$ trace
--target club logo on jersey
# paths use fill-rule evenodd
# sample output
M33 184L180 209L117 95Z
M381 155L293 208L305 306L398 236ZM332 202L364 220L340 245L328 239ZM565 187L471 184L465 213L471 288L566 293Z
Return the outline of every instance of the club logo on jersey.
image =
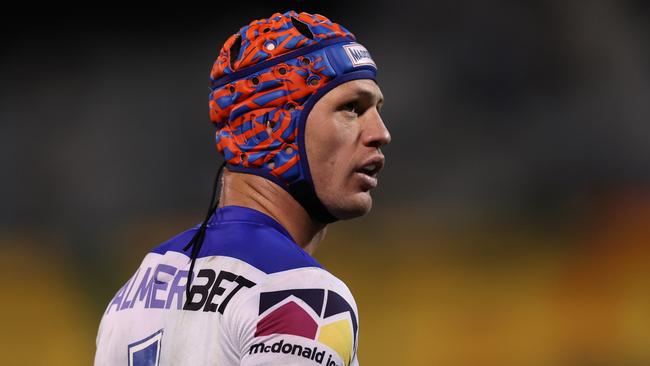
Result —
M346 366L351 362L358 327L356 315L352 307L344 298L334 291L321 289L293 289L280 291L261 293L260 297L259 314L261 318L257 323L255 337L260 337L275 334L284 334L302 337L314 340L327 346L336 351ZM251 346L249 354L269 352L291 354L304 357L325 365L335 365L330 356L326 359L324 350L319 351L317 347L309 347L282 341L271 344L258 343Z
M372 66L376 68L376 65L371 56L368 50L363 46L357 43L351 43L353 44L344 45L343 48L351 62L354 67L368 65Z

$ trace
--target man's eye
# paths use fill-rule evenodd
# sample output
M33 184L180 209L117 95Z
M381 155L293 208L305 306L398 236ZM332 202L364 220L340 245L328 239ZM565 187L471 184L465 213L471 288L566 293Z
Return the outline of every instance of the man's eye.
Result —
M357 114L358 110L358 107L356 103L352 102L348 103L343 106L343 110L356 114Z

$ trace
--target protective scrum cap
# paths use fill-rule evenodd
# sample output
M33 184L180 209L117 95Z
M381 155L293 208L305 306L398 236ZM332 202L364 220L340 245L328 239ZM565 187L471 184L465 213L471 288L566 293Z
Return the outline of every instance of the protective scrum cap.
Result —
M226 41L211 71L211 92L209 96L210 118L217 128L216 139L217 149L224 157L229 170L262 176L276 183L290 193L315 220L328 223L338 220L325 207L316 194L308 163L305 146L305 126L307 117L315 103L328 91L345 82L356 79L376 79L377 68L368 51L361 45L355 42L356 38L351 32L321 15L289 11L283 14L277 13L267 19L257 20L243 27Z

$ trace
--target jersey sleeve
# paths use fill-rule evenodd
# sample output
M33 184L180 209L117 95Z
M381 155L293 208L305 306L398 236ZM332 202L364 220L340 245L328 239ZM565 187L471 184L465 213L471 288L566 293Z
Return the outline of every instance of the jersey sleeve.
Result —
M357 365L357 348L359 324L357 306L347 286L328 272L320 268L311 267L291 270L273 274L269 280L248 290L245 296L238 298L225 320L230 334L231 345L239 354L241 366L273 365L336 366Z

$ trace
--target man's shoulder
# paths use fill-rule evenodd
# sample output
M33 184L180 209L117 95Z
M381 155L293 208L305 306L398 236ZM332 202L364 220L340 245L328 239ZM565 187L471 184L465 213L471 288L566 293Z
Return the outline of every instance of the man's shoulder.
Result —
M306 311L316 319L340 313L347 312L352 319L353 327L356 333L358 319L357 306L353 294L345 283L335 275L320 267L303 267L274 273L266 276L253 287L244 289L242 296L236 299L237 305L232 307L234 312L230 316L240 319L263 317L268 317L268 322L277 317L289 316L291 319L294 315L303 316Z
M293 299L309 305L318 314L322 315L329 300L329 307L345 308L355 315L357 305L349 288L340 278L321 268L312 267L310 268L302 268L276 273L270 276L268 280L261 284L255 291L258 295L260 307L260 313L279 303Z
M320 268L311 267L295 269L270 275L268 280L244 291L244 295L238 298L225 314L231 334L236 334L238 348L242 350L242 364L275 364L281 359L284 364L309 364L308 360L327 360L331 359L336 364L349 364L356 353L359 324L358 310L353 296L346 285L332 274Z
M204 241L197 259L218 256L233 258L248 264L267 274L271 274L301 268L322 268L318 262L301 248L286 234L272 227L253 222L244 221L236 222L230 222L216 223L208 226ZM151 252L163 255L169 252L177 252L189 256L189 252L183 249L190 241L199 227L195 227L179 234L154 248Z

